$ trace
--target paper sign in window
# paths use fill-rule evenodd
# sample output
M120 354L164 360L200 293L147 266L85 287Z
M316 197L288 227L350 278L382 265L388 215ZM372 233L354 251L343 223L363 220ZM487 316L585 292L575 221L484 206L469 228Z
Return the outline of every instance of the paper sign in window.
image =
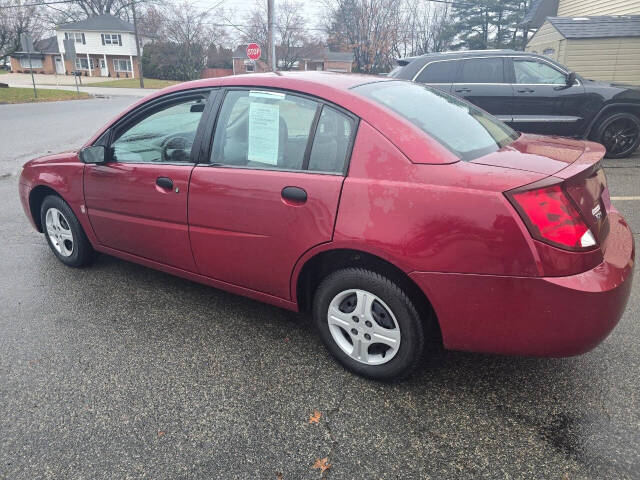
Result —
M256 102L251 102L249 106L249 117L248 160L273 165L277 165L278 161L279 135L279 105Z

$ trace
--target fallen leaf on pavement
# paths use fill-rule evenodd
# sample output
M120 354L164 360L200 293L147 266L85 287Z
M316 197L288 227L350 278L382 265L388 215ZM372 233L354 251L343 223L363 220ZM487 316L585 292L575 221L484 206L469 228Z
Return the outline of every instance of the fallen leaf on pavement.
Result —
M322 415L320 411L314 410L314 412L309 418L309 423L312 424L318 424Z
M161 430L158 430L157 434L159 437L164 436L166 432Z
M315 469L320 469L321 473L325 473L323 472L332 467L330 463L328 463L328 457L326 457L322 459L316 459L316 460L312 468Z

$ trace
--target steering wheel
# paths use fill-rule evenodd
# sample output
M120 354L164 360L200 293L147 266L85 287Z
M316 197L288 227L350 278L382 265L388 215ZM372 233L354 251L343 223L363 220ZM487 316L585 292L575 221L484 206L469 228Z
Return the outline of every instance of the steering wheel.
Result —
M185 137L179 136L174 136L164 141L162 145L161 154L161 160L164 162L184 162L189 160L190 153L191 141Z

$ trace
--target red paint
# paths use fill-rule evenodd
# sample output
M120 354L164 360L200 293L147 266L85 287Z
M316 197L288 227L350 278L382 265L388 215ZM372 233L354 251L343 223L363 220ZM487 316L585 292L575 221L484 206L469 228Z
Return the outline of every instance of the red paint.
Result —
M631 287L634 258L633 238L626 223L611 205L605 180L598 163L605 151L592 142L524 135L503 149L470 162L463 162L412 124L348 89L353 85L382 78L321 73L252 75L202 80L171 87L138 102L186 89L227 85L290 89L334 102L361 118L347 176L183 165L133 164L82 165L75 152L46 157L26 163L20 182L20 196L29 217L29 196L35 187L48 186L67 201L79 219L89 239L98 251L286 308L297 310L297 281L304 265L318 254L335 249L353 249L373 254L397 266L416 282L434 306L447 348L501 353L535 355L573 355L594 347L610 332L622 315ZM535 240L504 193L542 180L560 185L598 241L593 250L575 252ZM305 203L283 200L281 192L286 185L303 188L309 196ZM158 175L172 178L179 192L163 190L154 183ZM596 204L604 211L600 218L591 217Z

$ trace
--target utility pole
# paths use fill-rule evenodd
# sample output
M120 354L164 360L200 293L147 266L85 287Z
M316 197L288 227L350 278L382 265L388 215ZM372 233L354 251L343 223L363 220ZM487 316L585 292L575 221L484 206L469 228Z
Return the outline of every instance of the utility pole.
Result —
M144 83L142 69L142 61L140 47L140 43L138 35L137 21L136 17L135 2L132 2L132 9L134 29L134 33L138 63L138 73L140 88L144 89ZM132 67L133 70L133 64Z
M268 56L269 65L272 71L276 71L275 39L274 38L274 14L275 16L274 7L274 0L267 0L268 4L268 42Z

